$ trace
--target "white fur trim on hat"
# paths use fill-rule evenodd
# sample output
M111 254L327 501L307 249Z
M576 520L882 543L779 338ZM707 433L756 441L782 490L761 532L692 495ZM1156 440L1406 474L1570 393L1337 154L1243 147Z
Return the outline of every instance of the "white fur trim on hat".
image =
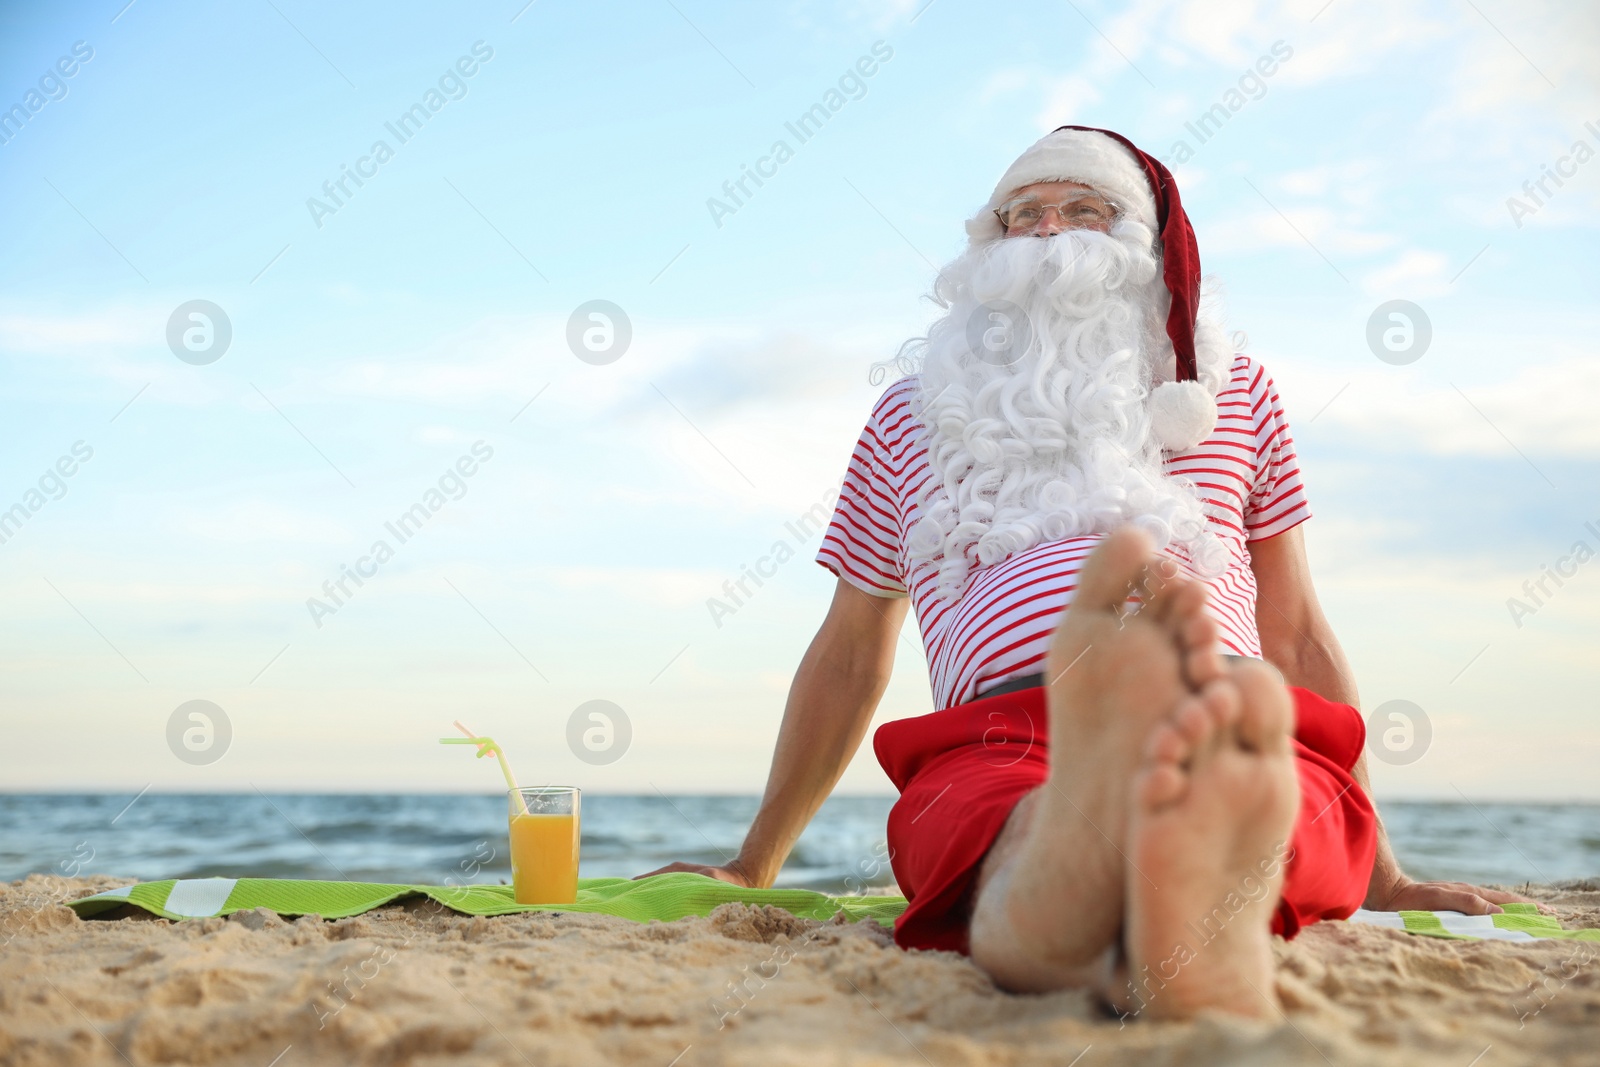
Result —
M1004 173L985 207L966 223L966 230L973 244L1003 237L1003 231L994 211L1021 187L1044 181L1074 181L1094 188L1151 229L1156 229L1155 198L1144 169L1124 145L1099 132L1069 129L1052 132L1029 147Z
M1193 447L1210 436L1216 424L1218 414L1216 400L1202 383L1191 380L1164 382L1154 388L1149 399L1149 410L1153 436L1165 451L1182 451Z

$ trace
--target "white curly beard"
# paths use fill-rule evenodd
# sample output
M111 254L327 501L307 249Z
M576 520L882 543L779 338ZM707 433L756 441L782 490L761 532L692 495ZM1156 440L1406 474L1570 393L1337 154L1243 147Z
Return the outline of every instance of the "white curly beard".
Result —
M918 408L929 435L930 480L908 546L911 566L936 565L940 597L959 598L972 572L1047 541L1108 532L1129 522L1147 530L1161 549L1179 543L1200 572L1220 571L1228 551L1209 530L1201 500L1191 483L1164 474L1161 450L1152 434L1145 401L1154 383L1171 376L1172 354L1163 328L1168 304L1150 229L1125 219L1110 234L1074 229L1049 238L1010 238L973 246L941 273L934 296L947 311L924 340ZM1024 328L987 337L1012 341L998 356L982 342L984 326L1004 324L990 310L1001 301L1021 310ZM1213 396L1221 384L1214 365L1201 374Z

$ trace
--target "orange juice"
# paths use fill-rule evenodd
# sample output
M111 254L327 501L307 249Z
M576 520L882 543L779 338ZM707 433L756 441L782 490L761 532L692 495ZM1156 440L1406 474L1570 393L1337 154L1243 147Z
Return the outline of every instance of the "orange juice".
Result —
M580 836L578 815L574 813L547 814L539 813L516 813L510 818L510 846L515 901L522 904L552 904L576 902Z

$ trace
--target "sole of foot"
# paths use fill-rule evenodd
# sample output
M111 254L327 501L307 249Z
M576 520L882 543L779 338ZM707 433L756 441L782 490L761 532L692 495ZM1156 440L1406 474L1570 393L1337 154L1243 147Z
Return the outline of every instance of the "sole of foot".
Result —
M1246 660L1184 702L1171 721L1152 732L1131 791L1129 862L1125 941L1128 967L1125 988L1111 998L1125 1011L1154 1018L1188 1018L1205 1009L1252 1017L1271 1017L1279 1011L1274 986L1271 922L1281 891L1300 796L1292 752L1293 706L1278 674L1266 664Z
M1149 538L1130 527L1109 535L1085 563L1073 601L1056 630L1047 662L1051 770L1047 783L1033 794L1027 826L1006 886L1006 913L1017 940L1041 961L1067 968L1090 966L1118 937L1123 922L1130 781L1140 767L1149 735L1195 690L1191 676L1213 680L1224 671L1216 650L1216 624L1204 613L1205 587L1180 576L1172 563L1155 556ZM1138 599L1138 611L1128 611L1129 597Z

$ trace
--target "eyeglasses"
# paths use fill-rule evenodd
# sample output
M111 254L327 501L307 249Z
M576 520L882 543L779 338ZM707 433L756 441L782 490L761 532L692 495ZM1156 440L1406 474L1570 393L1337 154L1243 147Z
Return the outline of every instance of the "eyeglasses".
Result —
M1108 225L1116 219L1118 211L1115 205L1098 196L1085 195L1054 204L1046 204L1034 196L1018 197L1003 204L994 213L1007 233L1021 233L1034 229L1049 210L1055 210L1067 228L1095 228Z

